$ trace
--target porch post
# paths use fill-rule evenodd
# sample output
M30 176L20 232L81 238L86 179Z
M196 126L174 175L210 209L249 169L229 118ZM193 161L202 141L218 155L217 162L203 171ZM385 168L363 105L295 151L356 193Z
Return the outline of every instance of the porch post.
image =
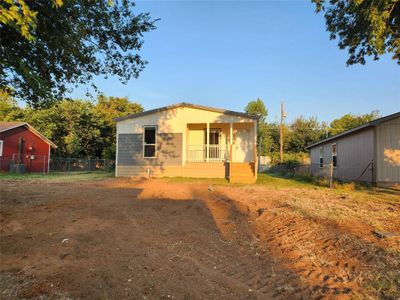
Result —
M232 159L232 155L231 151L232 153L233 137L233 122L230 122L230 141L229 145L230 155L230 163Z
M233 122L230 122L230 135L229 152L229 180L231 183L232 179L232 175L231 177L232 171L233 155L232 150L233 152Z
M230 145L234 144L233 143L233 124L234 123L230 122Z
M209 145L210 129L210 125L208 121L207 123L206 139L206 162L209 162Z

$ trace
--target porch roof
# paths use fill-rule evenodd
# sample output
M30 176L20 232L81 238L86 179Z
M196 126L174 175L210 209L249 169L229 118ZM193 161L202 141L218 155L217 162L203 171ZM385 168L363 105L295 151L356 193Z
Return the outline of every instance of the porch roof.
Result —
M186 107L209 111L214 112L222 113L222 114L238 116L252 119L257 120L258 120L258 116L253 116L246 113L228 110L217 108L199 105L188 103L183 102L181 103L175 104L158 108L134 114L133 114L123 117L116 118L113 120L117 122L122 121L128 119L135 118L163 111L177 108Z

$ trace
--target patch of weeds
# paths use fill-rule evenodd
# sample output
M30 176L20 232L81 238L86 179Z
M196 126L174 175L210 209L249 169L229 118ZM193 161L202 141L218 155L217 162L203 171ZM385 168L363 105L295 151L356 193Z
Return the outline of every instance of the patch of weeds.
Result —
M381 273L372 279L367 282L367 290L372 294L380 298L385 299L400 299L400 271L387 271L389 272Z
M294 287L289 284L285 284L285 285L277 287L275 290L277 294L284 294L288 293L288 294L292 293L295 289Z

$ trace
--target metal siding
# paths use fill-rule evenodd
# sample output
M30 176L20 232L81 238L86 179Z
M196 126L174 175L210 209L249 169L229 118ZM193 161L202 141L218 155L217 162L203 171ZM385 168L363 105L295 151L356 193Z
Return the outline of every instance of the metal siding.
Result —
M318 145L317 147L311 148L310 151L311 166L310 169L311 173L316 176L320 176L321 174L321 169L319 168L320 148Z
M356 179L360 177L360 181L373 182L371 167L367 167L374 158L374 132L372 128L369 129L365 130L349 136L345 136L337 141L338 162L338 166L334 172L334 176L339 179L350 180ZM361 175L366 168L368 168L362 176Z
M330 164L332 159L332 146L335 142L337 145L337 166L334 170L334 178L341 180L353 180L358 178L366 167L374 158L374 130L371 128L346 136L340 137L338 139L332 140L320 145L318 145L310 149L311 157L311 163L319 164L319 148L324 147L324 165ZM360 179L361 181L372 182L372 173L369 168ZM320 175L321 171L318 167L312 167L311 171L315 175ZM325 172L328 172L329 166L327 166Z
M377 155L377 182L380 183L388 182L389 183L400 183L400 163L399 158L400 154L400 117L392 120L382 123L377 126L377 139L376 143Z

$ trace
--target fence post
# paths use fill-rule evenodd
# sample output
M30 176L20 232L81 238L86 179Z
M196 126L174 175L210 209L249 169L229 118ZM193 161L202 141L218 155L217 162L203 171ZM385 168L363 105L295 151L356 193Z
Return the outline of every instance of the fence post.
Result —
M375 184L374 183L374 160L372 160L371 163L371 178L372 176L371 181L371 185Z
M70 172L70 157L67 159L68 163L68 172Z
M90 157L88 157L88 170L90 173L91 169L90 166L91 168L90 163Z
M333 161L331 161L330 166L330 176L329 185L331 189L333 186Z

